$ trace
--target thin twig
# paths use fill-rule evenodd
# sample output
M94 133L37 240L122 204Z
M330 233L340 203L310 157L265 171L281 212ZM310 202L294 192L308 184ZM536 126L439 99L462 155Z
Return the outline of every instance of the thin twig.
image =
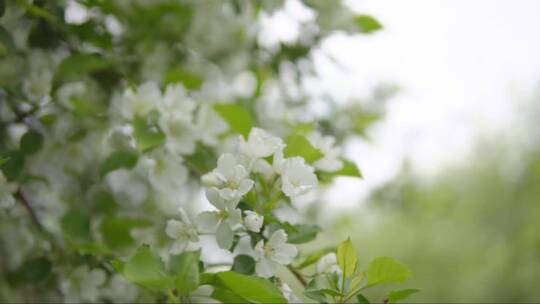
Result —
M296 270L291 266L289 264L287 267L291 272L304 287L304 288L307 287L307 283L303 276Z

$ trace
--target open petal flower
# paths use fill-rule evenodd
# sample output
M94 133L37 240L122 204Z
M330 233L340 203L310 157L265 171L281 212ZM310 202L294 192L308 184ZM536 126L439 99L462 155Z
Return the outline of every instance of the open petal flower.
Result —
M287 243L287 234L281 229L273 233L266 244L262 240L257 243L254 249L256 261L256 271L258 275L266 278L274 275L274 271L277 265L286 265L291 263L298 253L297 248L293 245Z
M262 129L258 128L252 128L248 137L247 142L242 139L239 147L239 151L244 154L252 158L262 158L267 157L271 155L283 146L281 138L274 136Z
M335 138L332 136L324 136L317 132L314 132L308 135L308 139L312 145L320 150L324 155L322 158L314 162L314 167L322 171L333 172L339 170L343 167L343 162L340 158L341 154L341 149L335 146Z
M200 229L206 232L216 232L216 238L220 247L224 249L228 249L231 247L234 235L233 230L242 223L241 210L236 208L239 200L228 201L224 199L216 188L209 188L206 192L206 197L212 205L218 209L217 211L205 211L200 213L197 217L197 222Z
M316 268L318 273L337 272L341 272L337 262L337 257L335 253L329 253L320 258L318 262L317 263Z
M249 177L249 173L245 167L241 165L233 155L229 153L221 155L218 161L218 167L211 172L203 176L202 180L206 183L219 188L219 193L222 198L228 201L232 201L239 200L244 195L252 189L254 182Z
M189 244L189 242L195 242L199 241L197 231L194 225L192 224L184 210L180 208L179 211L181 220L168 220L166 228L166 234L171 238L175 240L173 244L170 249L171 253L176 254L182 252Z
M289 197L295 197L306 193L317 186L317 178L314 172L314 168L306 164L303 158L299 157L294 157L285 160L283 165L282 180L282 191Z

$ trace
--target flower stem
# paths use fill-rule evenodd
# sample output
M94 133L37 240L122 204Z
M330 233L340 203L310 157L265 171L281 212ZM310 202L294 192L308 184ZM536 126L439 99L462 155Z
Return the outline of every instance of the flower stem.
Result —
M307 287L308 284L307 283L303 276L295 269L290 265L287 266L287 267L289 270L297 279L303 286L304 288Z

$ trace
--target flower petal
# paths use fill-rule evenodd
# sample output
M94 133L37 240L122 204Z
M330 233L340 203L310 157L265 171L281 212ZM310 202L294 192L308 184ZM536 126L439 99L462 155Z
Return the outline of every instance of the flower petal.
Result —
M231 248L233 241L234 234L231 228L227 222L226 221L222 221L219 225L216 232L216 236L217 242L220 248L225 249L227 250Z
M287 235L283 229L279 229L272 234L267 243L267 246L271 246L272 247L277 248L286 243L287 239Z
M205 193L207 198L210 203L220 210L224 210L225 208L224 201L222 197L220 195L220 191L216 188L208 188Z
M291 263L298 253L297 247L291 244L284 244L276 248L272 255L272 260L281 264L286 265Z
M256 265L255 270L258 275L264 278L269 278L273 276L274 274L274 270L276 266L275 263L267 259L263 258L256 262Z
M197 224L199 228L202 231L211 233L215 231L220 219L219 217L219 213L214 211L204 211L206 212L201 212L197 217Z
M179 230L180 230L185 226L184 223L181 222L177 220L168 220L167 223L165 231L168 236L173 239L177 239Z

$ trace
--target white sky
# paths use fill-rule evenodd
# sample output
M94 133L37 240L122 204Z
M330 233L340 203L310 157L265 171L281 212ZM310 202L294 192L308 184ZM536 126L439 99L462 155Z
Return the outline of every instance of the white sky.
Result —
M353 143L348 150L352 158L360 164L365 176L365 180L341 179L329 194L332 202L339 198L340 205L353 206L371 189L392 177L398 170L402 160L407 157L413 161L413 167L420 173L428 176L440 170L450 163L462 160L479 134L493 134L498 130L511 128L519 99L532 93L540 82L540 1L532 0L360 0L351 2L356 11L376 16L384 25L386 29L378 34L352 39L343 35L332 38L323 48L350 70L348 74L321 63L319 67L323 73L324 84L342 97L365 94L371 86L379 81L393 82L403 88L402 92L388 104L387 119L371 130L374 143Z

